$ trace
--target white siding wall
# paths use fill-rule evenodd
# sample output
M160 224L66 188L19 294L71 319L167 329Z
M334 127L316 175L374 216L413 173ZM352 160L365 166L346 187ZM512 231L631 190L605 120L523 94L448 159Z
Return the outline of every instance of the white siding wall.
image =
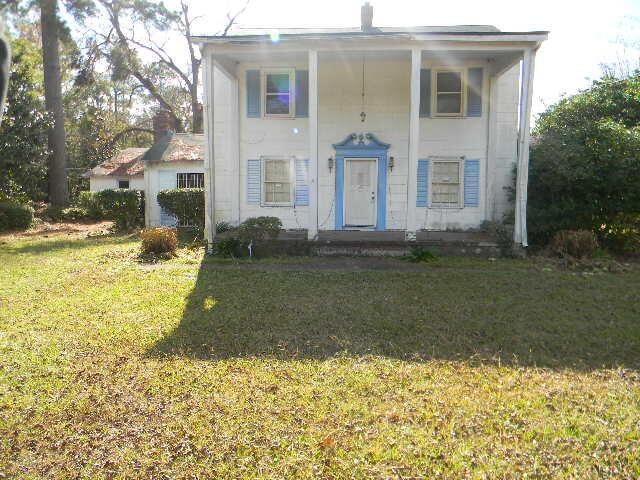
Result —
M120 178L108 176L96 176L90 177L90 191L95 192L107 189L113 189L118 188L118 180L129 180L130 184L130 189L144 190L144 179L142 175L132 177L120 177Z
M327 159L335 155L332 144L341 141L350 133L372 132L383 142L391 144L389 155L395 157L395 168L388 174L387 193L387 229L404 229L406 225L409 111L410 55L374 59L368 58L366 65L365 100L366 122L360 122L362 74L362 58L329 58L321 54L319 58L319 132L318 147L319 229L334 229L335 169L329 173ZM481 206L456 209L417 208L418 227L429 229L461 229L477 227L483 219L499 217L506 207L506 198L502 187L510 183L510 174L515 157L518 99L518 66L499 78L496 133L495 183L488 189L486 183L486 169L488 165L489 91L488 64L477 60L460 63L464 67L485 66L482 118L420 118L419 159L431 156L463 156L480 160L481 180ZM240 160L238 166L229 155L229 81L220 74L215 75L215 90L216 221L225 220L235 223L251 216L268 215L280 217L285 228L307 228L308 207L263 207L246 203L247 160L266 155L308 157L308 118L286 119L246 118L246 70L279 67L307 69L306 61L281 61L265 63L242 63L238 67ZM232 196L239 191L239 219L231 217ZM424 60L423 68L446 66L441 63Z
M202 161L193 161L190 162L147 163L145 166L145 182L147 186L145 190L146 226L156 226L160 225L160 207L157 201L157 195L160 190L159 179L159 171L168 171L172 173L176 183L173 188L177 187L177 173L204 173L204 166Z

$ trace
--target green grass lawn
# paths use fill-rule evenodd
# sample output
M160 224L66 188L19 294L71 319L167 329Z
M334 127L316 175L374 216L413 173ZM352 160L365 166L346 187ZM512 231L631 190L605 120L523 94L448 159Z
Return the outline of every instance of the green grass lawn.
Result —
M124 237L89 239L53 235L48 238L0 239L0 478L382 478L640 478L640 268L621 273L586 274L543 267L528 260L443 259L420 265L389 261L382 270L348 262L307 259L244 261L202 259L202 253L184 251L174 260L151 265L136 262L137 240Z

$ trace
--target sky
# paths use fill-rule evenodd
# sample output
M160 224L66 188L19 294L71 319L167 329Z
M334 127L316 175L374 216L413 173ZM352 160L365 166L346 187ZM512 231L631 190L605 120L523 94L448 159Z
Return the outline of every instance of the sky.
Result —
M455 1L421 0L369 0L374 8L374 26L399 26L477 24L491 24L505 31L550 30L549 40L543 44L537 55L534 91L533 114L538 114L563 96L572 94L586 87L602 74L601 64L624 63L638 66L640 56L640 0L534 0L530 1L508 0L459 0ZM238 28L330 27L359 26L361 0L250 0L249 6L238 22ZM223 27L226 12L239 10L245 0L190 0L191 11L202 16L194 25L194 33L215 34ZM169 6L176 0L167 0Z

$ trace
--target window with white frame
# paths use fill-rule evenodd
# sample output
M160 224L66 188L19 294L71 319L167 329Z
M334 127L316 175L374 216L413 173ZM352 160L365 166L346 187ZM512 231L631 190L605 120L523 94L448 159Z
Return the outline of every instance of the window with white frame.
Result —
M461 168L462 162L458 159L438 159L432 161L431 184L431 205L438 207L459 207L461 204Z
M294 116L294 111L295 97L294 88L295 82L293 69L271 69L263 71L263 100L265 116L274 117L290 117Z
M434 110L437 115L448 116L457 116L462 115L463 111L464 95L463 84L464 82L462 70L456 70L449 69L445 70L435 70L435 85Z
M177 188L204 188L204 173L177 173Z
M130 184L129 180L118 180L118 189L128 189L130 188Z
M263 204L272 206L293 204L294 189L293 172L293 163L292 159L278 158L263 158L262 165L263 190L262 194Z

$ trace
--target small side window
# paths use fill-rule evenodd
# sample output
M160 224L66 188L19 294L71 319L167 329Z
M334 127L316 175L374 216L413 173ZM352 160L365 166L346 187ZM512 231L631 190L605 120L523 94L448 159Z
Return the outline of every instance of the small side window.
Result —
M177 173L177 188L204 188L204 173Z
M130 188L130 184L129 180L118 180L118 188L121 189L128 189Z

